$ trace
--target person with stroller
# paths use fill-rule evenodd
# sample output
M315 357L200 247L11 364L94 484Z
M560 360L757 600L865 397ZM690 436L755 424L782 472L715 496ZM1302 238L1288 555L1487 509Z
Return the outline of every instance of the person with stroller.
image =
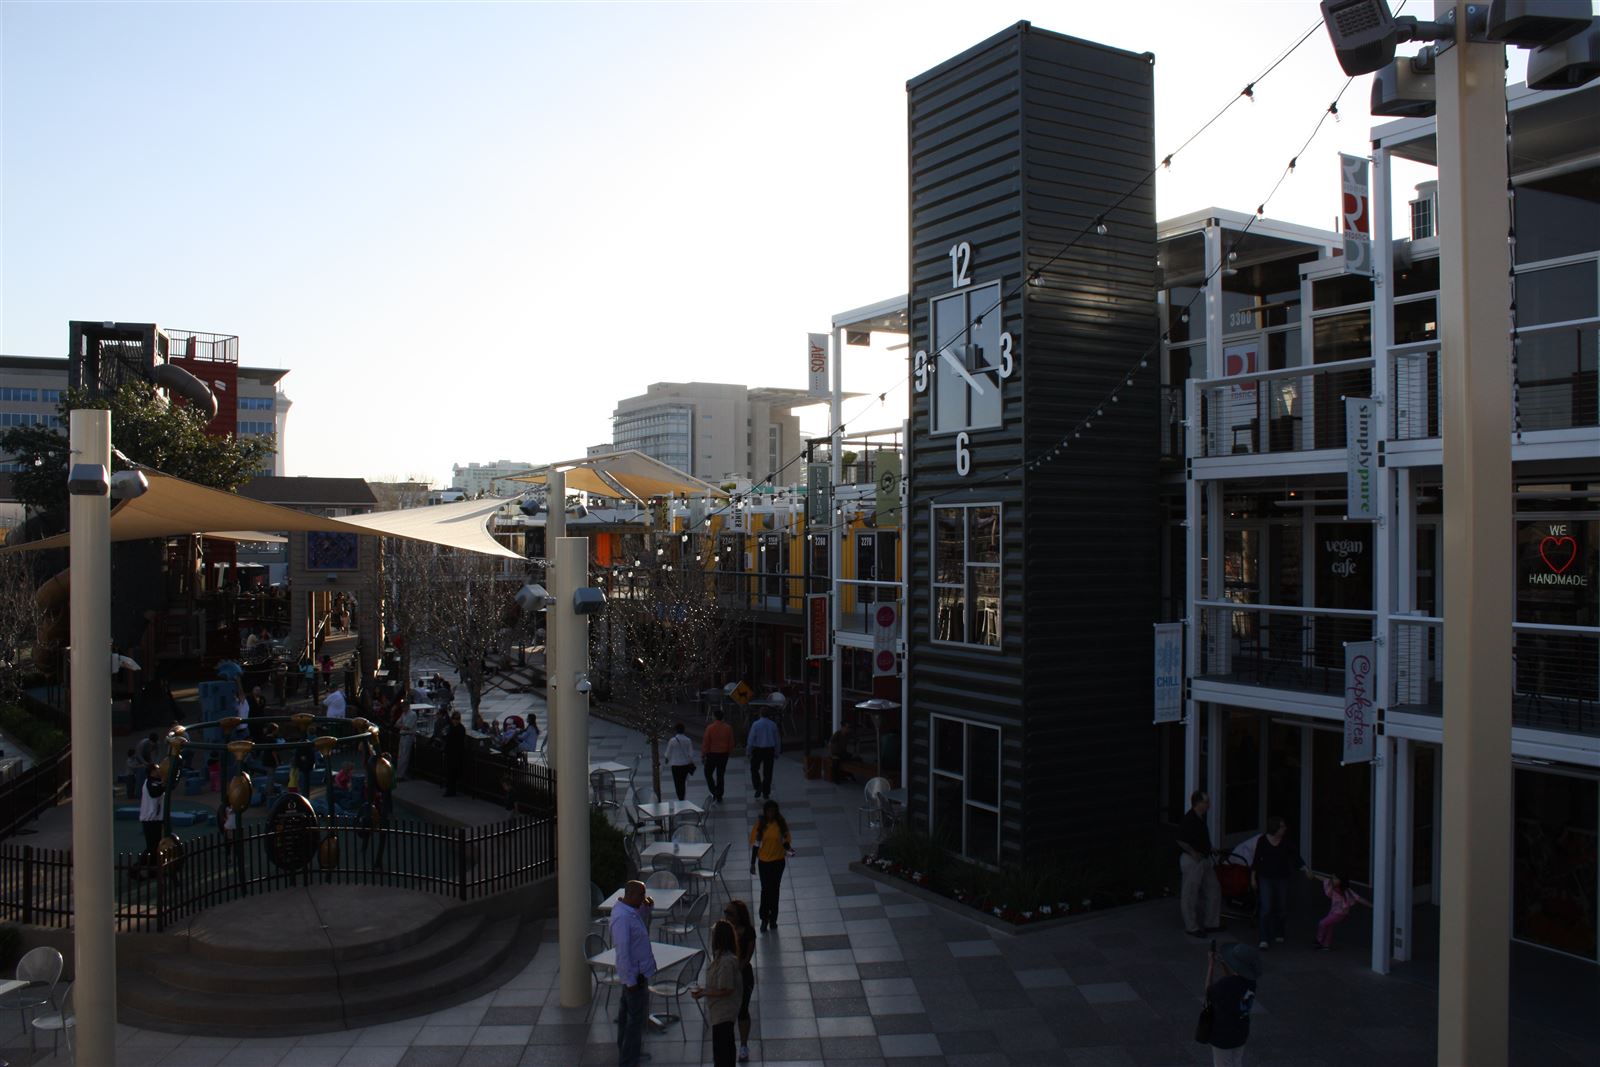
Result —
M1273 816L1268 819L1264 833L1256 839L1251 865L1251 884L1257 893L1258 949L1266 951L1272 942L1283 943L1289 907L1291 878L1295 872L1312 877L1304 860L1287 840L1287 822L1280 816Z

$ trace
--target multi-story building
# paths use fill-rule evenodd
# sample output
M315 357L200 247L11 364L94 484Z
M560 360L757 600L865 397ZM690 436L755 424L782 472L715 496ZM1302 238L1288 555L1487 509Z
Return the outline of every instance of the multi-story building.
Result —
M459 490L470 497L506 495L521 490L525 486L505 482L509 477L527 472L535 465L530 463L501 460L490 463L473 463L453 465L451 488Z
M1256 834L1270 815L1287 817L1310 864L1367 887L1374 901L1372 956L1375 970L1411 957L1440 897L1441 757L1450 711L1442 688L1445 599L1469 581L1506 581L1515 588L1512 719L1513 938L1591 961L1600 959L1596 844L1600 834L1600 432L1596 356L1600 325L1600 150L1587 117L1600 113L1600 86L1566 92L1510 91L1516 342L1507 372L1514 430L1509 504L1516 530L1512 557L1477 575L1444 575L1440 395L1450 359L1438 332L1439 247L1431 181L1410 192L1392 189L1392 161L1435 162L1434 119L1410 118L1378 126L1372 136L1374 271L1370 277L1347 270L1335 235L1214 210L1171 221L1159 233L1165 309L1163 452L1163 618L1186 622L1187 712L1183 723L1163 727L1163 809L1175 818L1196 786L1211 792L1214 836L1229 844ZM1372 641L1378 728L1375 759L1344 761L1345 644ZM1347 398L1371 398L1374 489L1370 518L1347 495ZM1411 234L1389 233L1395 195L1411 198Z
M797 389L753 388L735 384L662 382L649 385L645 394L618 401L613 417L612 442L617 450L633 449L710 482L722 482L739 476L759 483L773 477L802 445L796 408L823 403L822 399Z

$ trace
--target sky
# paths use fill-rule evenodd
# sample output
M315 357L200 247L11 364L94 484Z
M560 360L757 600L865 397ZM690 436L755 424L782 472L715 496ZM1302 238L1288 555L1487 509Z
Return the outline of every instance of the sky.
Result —
M244 365L286 368L291 408L284 447L288 474L449 480L452 463L570 459L609 437L613 403L663 379L803 387L805 333L826 330L833 314L906 292L906 80L1017 21L1155 55L1157 155L1169 153L1314 25L1311 38L1157 177L1158 218L1214 206L1252 211L1344 83L1313 0L1125 0L1119 3L397 3L4 3L0 6L0 352L61 355L70 319L134 321L238 335ZM1330 228L1339 203L1335 153L1368 150L1368 77L1360 77L1267 209L1272 218ZM905 380L905 355L886 340L845 360L844 388L871 395L844 406L853 428L899 425L906 391L876 395Z

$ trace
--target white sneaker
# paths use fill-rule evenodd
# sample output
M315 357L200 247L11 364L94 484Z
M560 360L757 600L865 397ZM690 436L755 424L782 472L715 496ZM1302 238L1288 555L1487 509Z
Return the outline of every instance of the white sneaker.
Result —
M747 1045L741 1045L739 1049L738 1056L738 1061L747 1061L749 1058L749 1050Z

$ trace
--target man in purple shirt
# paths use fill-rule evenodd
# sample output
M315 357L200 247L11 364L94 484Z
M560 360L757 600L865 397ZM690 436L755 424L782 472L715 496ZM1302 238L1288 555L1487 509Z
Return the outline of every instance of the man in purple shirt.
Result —
M615 971L623 986L618 1024L618 1067L636 1067L641 1061L643 1026L648 1010L648 982L657 969L649 936L649 925L653 901L647 894L644 882L634 880L627 883L621 900L613 906L610 923L611 937L616 959Z

